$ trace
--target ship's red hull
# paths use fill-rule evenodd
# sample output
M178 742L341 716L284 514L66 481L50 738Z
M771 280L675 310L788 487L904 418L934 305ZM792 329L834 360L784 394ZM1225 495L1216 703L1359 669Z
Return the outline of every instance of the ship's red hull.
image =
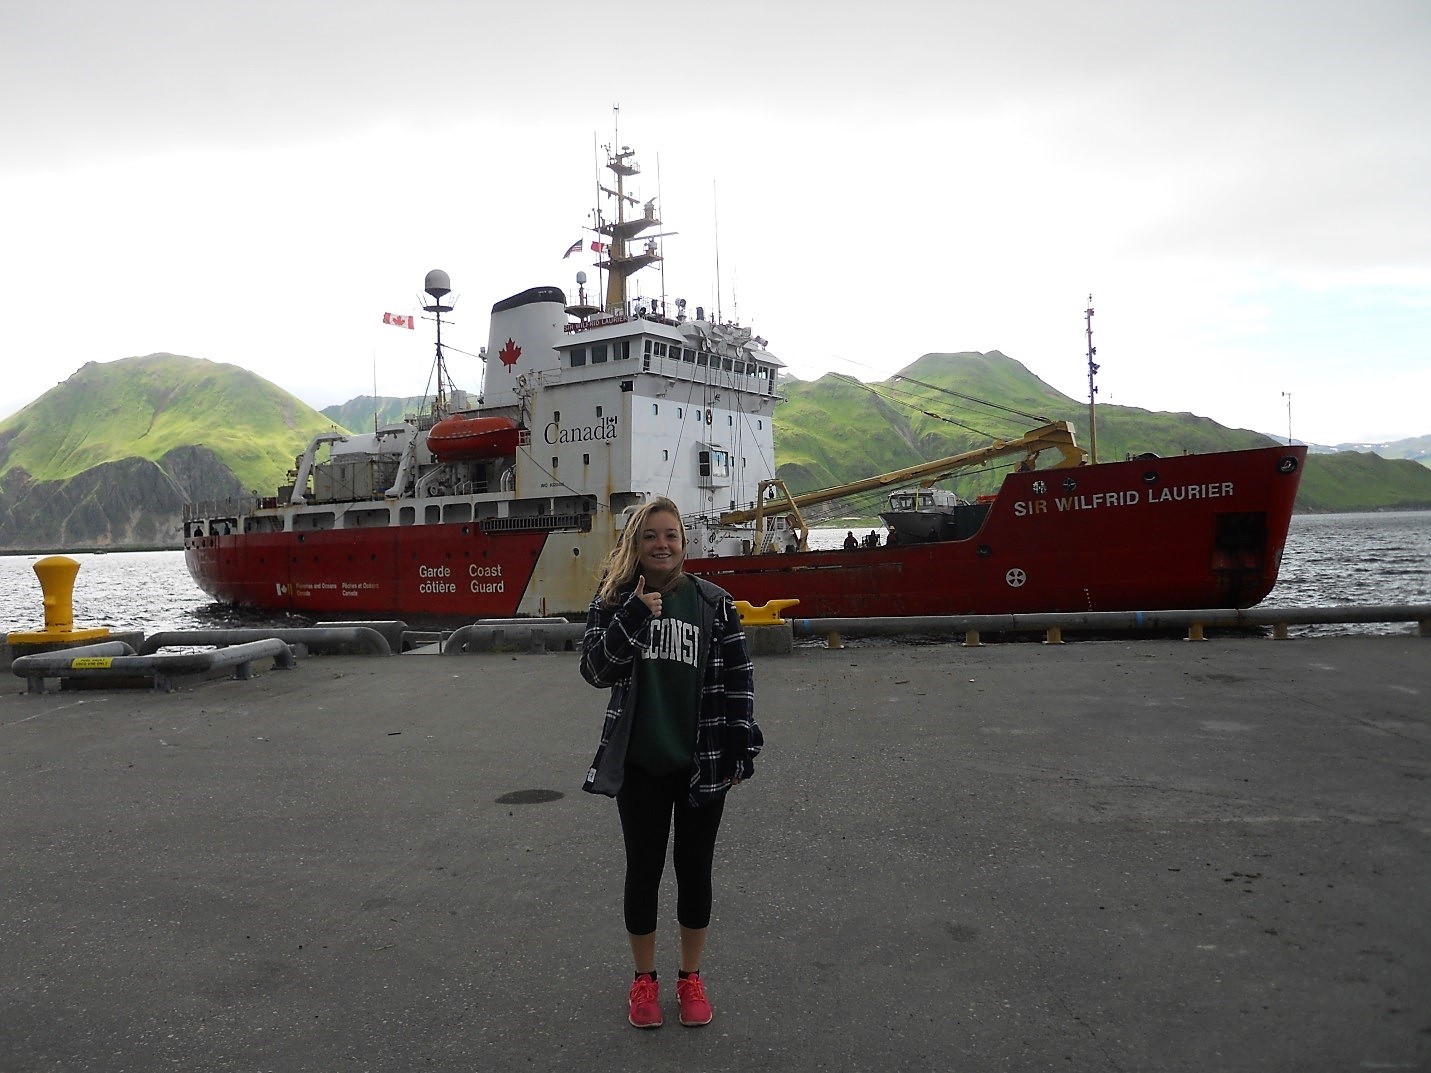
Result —
M829 551L689 560L688 569L754 604L793 597L801 602L788 613L801 618L1025 613L1252 606L1265 597L1275 583L1306 448L1276 448L1151 459L1008 475L979 531L965 540L851 551ZM486 533L472 523L196 537L186 542L187 565L201 588L227 604L317 614L458 618L507 617L535 610L521 604L549 535L542 532ZM595 584L590 558L555 580L543 581L542 613L581 614Z
M505 533L491 537L469 523L290 533L259 533L194 538L186 542L186 563L199 586L219 601L239 606L308 613L375 616L414 615L467 619L515 616L544 542L545 533Z
M688 567L753 605L790 597L801 600L787 615L803 618L901 616L1246 607L1263 599L1275 583L1306 448L1269 449L1141 460L1008 475L980 530L967 540L812 555L762 556L692 561Z

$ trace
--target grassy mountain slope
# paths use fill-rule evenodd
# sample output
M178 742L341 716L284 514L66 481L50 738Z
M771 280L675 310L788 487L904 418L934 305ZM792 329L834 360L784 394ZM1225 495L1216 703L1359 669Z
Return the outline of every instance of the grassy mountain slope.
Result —
M1405 509L1410 510L1431 509L1431 469L1408 459L1385 459L1374 454L1345 451L1330 455L1309 455L1296 502L1296 510L1319 513Z
M362 395L338 405L325 407L319 412L342 428L352 432L362 433L373 431L375 418L379 427L385 427L401 423L405 416L422 412L431 406L431 396L424 396L401 398ZM459 389L453 393L450 403L453 409L461 409L470 405L467 393Z
M237 366L169 354L157 354L102 363L91 362L0 425L0 475L18 467L36 481L54 481L72 477L104 463L134 457L156 462L177 448L203 445L220 457L244 488L269 489L277 487L310 437L331 427L329 420L277 386Z
M73 477L49 481L34 481L20 466L0 475L0 548L9 551L47 551L59 548L98 547L178 546L183 505L190 500L241 494L244 490L227 466L205 447L184 447L175 449L156 462L132 456L93 467Z

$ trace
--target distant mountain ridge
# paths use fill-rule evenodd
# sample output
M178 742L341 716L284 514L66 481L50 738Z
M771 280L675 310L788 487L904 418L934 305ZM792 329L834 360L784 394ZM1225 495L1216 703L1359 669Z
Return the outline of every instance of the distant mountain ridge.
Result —
M268 381L236 366L176 355L157 354L86 366L0 425L0 551L143 545L179 546L183 504L256 490L272 495L312 436L337 426L361 433L421 410L424 400L360 397L320 413ZM797 491L841 483L960 451L1034 428L1040 417L1072 422L1083 445L1090 444L1087 406L1053 389L1015 360L995 351L925 355L885 382L867 384L832 373L812 382L793 380L781 384L788 401L775 411L778 473ZM1431 469L1410 460L1347 452L1309 457L1297 507L1299 511L1431 509ZM1278 442L1255 431L1226 428L1206 418L1109 405L1098 409L1097 446L1100 459L1121 458L1128 453L1232 450ZM994 490L1004 470L995 466L958 484L965 494ZM995 400L1015 413L960 396Z
M1385 459L1407 459L1431 467L1431 435L1374 443L1343 443L1327 448L1319 448L1315 446L1311 449L1338 452L1373 453Z

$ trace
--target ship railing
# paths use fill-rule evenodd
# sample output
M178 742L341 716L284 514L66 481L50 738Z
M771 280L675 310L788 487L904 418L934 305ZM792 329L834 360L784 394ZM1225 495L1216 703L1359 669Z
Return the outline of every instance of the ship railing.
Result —
M235 519L243 515L251 513L271 501L252 494L211 500L203 500L184 505L182 516L182 520L187 521L214 518L222 518Z

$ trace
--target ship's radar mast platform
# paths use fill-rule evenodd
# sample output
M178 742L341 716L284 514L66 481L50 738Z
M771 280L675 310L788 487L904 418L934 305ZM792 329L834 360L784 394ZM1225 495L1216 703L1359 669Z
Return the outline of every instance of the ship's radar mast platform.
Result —
M625 190L626 180L639 174L641 169L634 161L635 151L625 145L616 150L607 145L607 167L615 177L615 190L602 185L598 188L615 202L616 220L605 220L598 216L597 232L609 239L606 259L597 262L597 267L607 272L605 311L611 313L625 310L628 297L627 279L638 271L662 260L653 237L647 238L639 252L631 252L631 242L649 228L659 226L661 222L656 214L654 198L643 204ZM628 216L628 207L634 209L640 205L640 214Z

